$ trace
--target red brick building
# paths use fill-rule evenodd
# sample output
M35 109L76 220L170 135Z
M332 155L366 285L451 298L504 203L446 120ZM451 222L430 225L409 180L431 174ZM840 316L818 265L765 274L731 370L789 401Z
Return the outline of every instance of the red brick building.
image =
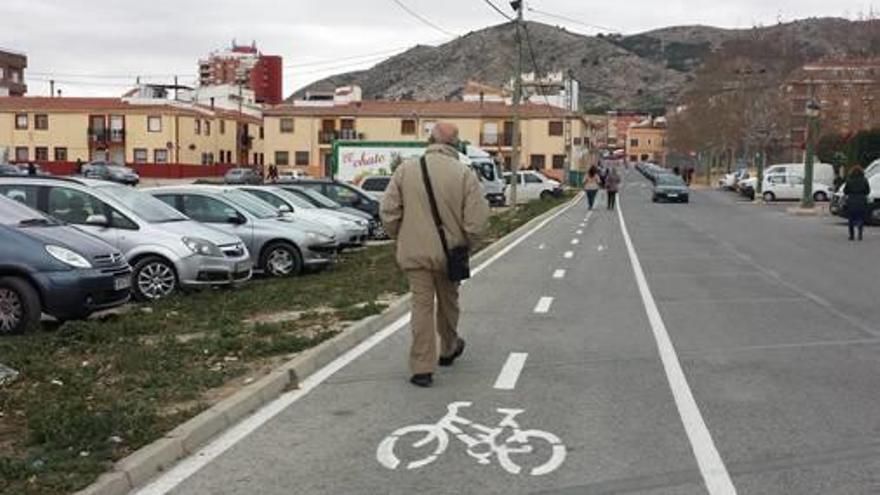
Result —
M199 61L199 82L201 86L232 85L240 85L254 91L257 102L272 105L280 103L283 99L283 72L282 57L273 55L265 55L259 52L255 43L249 46L245 45L237 45L233 42L231 49L212 53L208 58Z

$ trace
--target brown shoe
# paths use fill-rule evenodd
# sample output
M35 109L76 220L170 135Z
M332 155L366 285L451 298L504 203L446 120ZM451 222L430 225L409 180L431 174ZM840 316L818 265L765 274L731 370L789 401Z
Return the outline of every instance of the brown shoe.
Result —
M456 349L453 354L447 357L441 357L438 364L444 367L448 367L453 365L455 360L463 354L465 346L465 341L460 338L457 341L457 345Z

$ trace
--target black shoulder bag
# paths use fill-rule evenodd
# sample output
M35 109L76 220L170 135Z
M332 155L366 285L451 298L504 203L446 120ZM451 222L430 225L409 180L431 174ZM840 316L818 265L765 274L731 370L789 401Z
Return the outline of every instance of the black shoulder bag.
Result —
M447 261L447 276L450 281L459 282L470 278L470 270L469 249L465 246L455 247L449 250L447 239L443 227L436 200L428 172L426 158L423 156L420 161L422 174L429 200L434 220Z

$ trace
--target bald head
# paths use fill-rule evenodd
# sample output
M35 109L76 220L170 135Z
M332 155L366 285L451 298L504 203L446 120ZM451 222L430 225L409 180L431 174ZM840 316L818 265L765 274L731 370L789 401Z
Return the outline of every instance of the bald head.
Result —
M431 132L431 142L437 144L442 144L453 145L457 143L459 135L459 131L456 125L448 122L437 122Z

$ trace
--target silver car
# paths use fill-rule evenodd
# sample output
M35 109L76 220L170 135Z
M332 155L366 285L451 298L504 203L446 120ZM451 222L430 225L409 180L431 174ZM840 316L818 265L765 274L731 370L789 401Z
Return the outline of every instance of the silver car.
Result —
M272 206L233 186L192 185L188 186L172 186L146 189L145 191L192 218L237 236L246 244L256 259L256 267L271 276L283 276L299 274L304 268L318 268L326 266L334 260L338 246L333 232L320 225L288 217L281 214Z
M326 209L319 209L307 201L292 193L279 187L269 186L265 187L255 186L237 186L241 189L270 204L279 210L305 220L325 225L333 230L342 248L360 247L364 245L369 235L369 222L359 218L353 218L346 214Z
M133 267L133 295L138 301L154 300L168 296L180 287L189 288L242 283L252 277L252 264L248 250L239 239L216 229L195 222L147 194L127 186L110 182L87 179L0 178L0 193L75 226L118 248Z

